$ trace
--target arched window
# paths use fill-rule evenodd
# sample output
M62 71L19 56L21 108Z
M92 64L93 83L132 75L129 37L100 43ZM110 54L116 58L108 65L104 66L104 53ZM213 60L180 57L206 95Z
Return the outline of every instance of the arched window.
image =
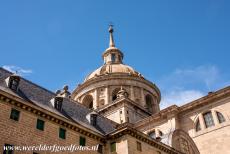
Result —
M93 97L90 95L86 95L83 100L82 103L82 104L91 109L93 109Z
M219 123L221 123L225 122L225 118L224 117L220 112L216 112Z
M196 123L196 130L197 132L201 130L201 128L200 123L199 118Z
M153 101L151 95L147 94L145 97L146 107L149 112L152 112L153 110Z
M93 102L90 102L89 107L91 109L93 109Z
M213 117L211 111L209 111L203 114L203 115L206 128L213 126L214 126L214 122Z
M113 95L112 97L112 101L116 100L117 99L117 95Z

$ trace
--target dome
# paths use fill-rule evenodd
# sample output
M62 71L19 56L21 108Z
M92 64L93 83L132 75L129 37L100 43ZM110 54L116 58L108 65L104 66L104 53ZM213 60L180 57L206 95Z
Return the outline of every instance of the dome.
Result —
M110 35L110 39L109 48L106 49L102 56L102 57L104 60L104 65L100 67L88 75L85 79L85 81L89 80L96 77L110 74L124 74L137 76L142 77L140 73L136 71L131 67L127 65L123 64L122 60L123 60L124 55L123 54L119 49L115 47L115 45L113 37L113 30L112 26L110 26L109 31Z
M139 75L141 74L136 71L131 67L130 66L119 63L117 64L106 64L100 67L88 75L85 80L86 81L95 77L104 75L108 74L112 74L121 73L135 75Z

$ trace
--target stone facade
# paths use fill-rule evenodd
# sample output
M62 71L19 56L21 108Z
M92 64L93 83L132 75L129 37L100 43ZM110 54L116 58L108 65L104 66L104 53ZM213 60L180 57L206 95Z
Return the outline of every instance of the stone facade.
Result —
M164 135L160 137L163 141L165 138L165 136L169 136L175 132L175 130L182 130L188 134L192 138L198 149L201 153L208 154L229 153L230 151L228 144L230 142L229 129L230 131L229 119L230 111L229 113L230 105L230 87L228 87L215 92L210 94L200 99L194 101L190 103L184 105L180 107L174 106L169 107L159 112L158 114L150 116L135 124L135 128L147 134L148 134L156 129L160 130ZM206 113L210 113L211 118L213 122L211 126L208 126L204 116ZM168 144L178 149L183 147L180 145L173 144L173 136L167 139ZM224 118L220 118L217 114L221 114ZM192 142L189 149L193 149ZM189 147L189 143L185 146ZM198 125L198 120L199 122L199 128ZM182 152L186 152L184 151L181 149ZM178 142L175 143L179 144Z
M79 137L81 136L86 138L86 144L90 146L94 146L98 144L105 145L102 141L94 139L93 137L88 137L85 132L80 133L70 128L65 128L67 127L52 121L52 119L48 120L47 117L45 118L41 115L34 114L29 111L17 106L9 104L1 100L0 106L1 110L0 115L0 126L1 124L0 130L1 134L0 145L0 151L3 151L3 145L7 144L20 146L45 145L58 145L67 146L73 144L79 145ZM9 118L12 108L17 109L20 113L19 121L15 121ZM45 127L43 131L36 129L36 122L38 118L45 121ZM60 127L66 129L66 139L59 138L59 132L58 132ZM32 152L43 153L50 153L50 151L45 152L33 151L25 151L21 152L17 151L16 153L24 153L31 154ZM87 154L93 153L97 154L97 151L87 151L81 152L75 152L78 153L89 153ZM61 120L65 121L65 120L59 117ZM84 131L93 132L88 130ZM62 152L56 152L59 153L64 153Z

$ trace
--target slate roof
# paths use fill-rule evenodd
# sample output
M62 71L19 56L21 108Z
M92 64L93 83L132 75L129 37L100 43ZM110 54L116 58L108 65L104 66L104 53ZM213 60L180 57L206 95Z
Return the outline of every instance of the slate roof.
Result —
M4 91L10 94L20 98L44 109L54 113L80 125L84 127L86 127L103 135L105 135L111 132L116 130L116 123L102 116L98 115L97 122L97 126L95 126L95 127L90 124L86 118L86 115L93 111L80 104L68 98L64 98L62 105L63 112L60 112L54 108L50 102L50 100L56 96L56 94L36 84L21 77L20 83L19 86L19 91L15 92L8 88L6 84L5 79L11 75L12 75L12 73L0 67L0 90Z

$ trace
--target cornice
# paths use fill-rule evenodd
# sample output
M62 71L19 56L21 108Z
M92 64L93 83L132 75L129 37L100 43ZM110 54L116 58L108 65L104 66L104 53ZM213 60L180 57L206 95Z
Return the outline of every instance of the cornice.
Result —
M173 105L162 110L158 113L144 119L136 123L135 124L135 128L138 128L143 126L148 125L149 122L154 121L162 120L166 118L169 114L177 116L175 115L179 114L180 115L189 111L192 111L198 108L206 105L213 102L227 97L230 96L230 86L229 86L214 92L213 92L201 98L191 102L180 107Z
M55 115L49 111L43 111L45 110L41 108L28 103L29 102L25 102L25 101L15 97L16 96L5 96L8 94L3 94L1 90L0 93L0 100L3 102L21 109L35 115L39 117L41 117L51 122L56 123L56 124L71 130L86 136L104 143L106 142L105 138L101 135L95 132L96 133L91 133L95 131L91 130L86 130L86 128L76 125L76 121L75 123L68 120L69 119L64 119L64 117L61 117L57 115Z
M73 97L75 97L76 93L77 93L90 85L95 84L93 83L97 83L101 81L104 81L116 79L123 79L132 80L136 81L141 82L147 85L153 89L155 90L158 95L159 102L161 99L161 94L159 89L155 84L148 80L142 77L140 77L136 75L132 75L121 73L109 73L105 75L101 75L94 78L88 80L79 85L72 93Z
M191 111L195 109L203 106L208 104L209 103L219 100L223 98L225 98L229 96L230 96L230 86L229 86L227 87L226 87L215 92L212 92L205 96L201 98L184 105L180 107L179 106L180 113L187 112L188 110Z
M108 140L115 140L125 135L129 135L137 139L150 145L167 153L172 154L181 154L181 152L177 151L177 150L161 142L159 142L153 139L151 139L145 134L137 130L132 128L133 125L128 123L123 123L125 124L120 125L116 131L117 132L113 132L107 135L106 138Z

